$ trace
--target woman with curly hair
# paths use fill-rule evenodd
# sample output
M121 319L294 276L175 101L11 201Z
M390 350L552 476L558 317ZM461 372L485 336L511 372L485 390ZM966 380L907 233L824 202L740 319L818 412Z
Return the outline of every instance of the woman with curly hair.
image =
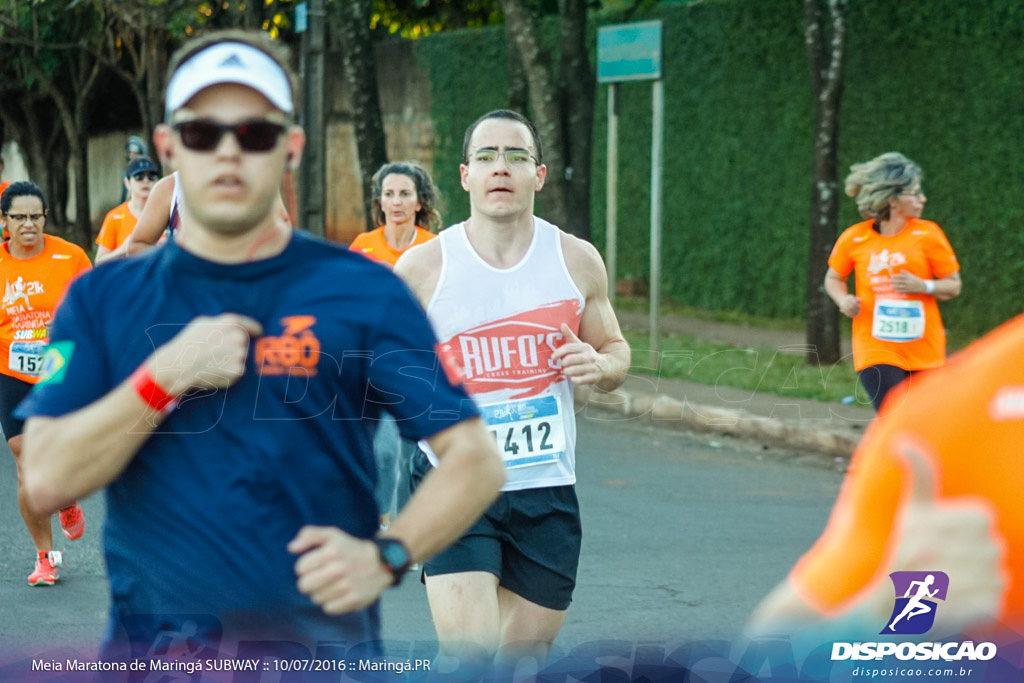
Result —
M859 212L866 220L843 231L832 250L824 287L842 313L853 320L853 360L861 382L877 412L889 390L915 372L944 365L946 355L945 332L937 304L960 295L961 283L957 258L941 227L921 218L926 199L921 187L922 173L919 166L900 153L890 152L864 163L853 165L846 181L846 193L856 199ZM854 271L856 292L848 292L847 277Z

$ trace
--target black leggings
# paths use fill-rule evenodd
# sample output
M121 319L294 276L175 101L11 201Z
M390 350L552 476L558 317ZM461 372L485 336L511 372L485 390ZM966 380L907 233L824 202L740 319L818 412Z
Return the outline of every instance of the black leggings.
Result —
M31 390L34 385L20 379L4 374L0 374L0 423L4 434L3 438L8 441L23 432L24 421L13 416L15 409Z
M864 368L858 372L859 379L874 407L877 412L889 391L905 379L915 373L896 366L884 364L878 364Z

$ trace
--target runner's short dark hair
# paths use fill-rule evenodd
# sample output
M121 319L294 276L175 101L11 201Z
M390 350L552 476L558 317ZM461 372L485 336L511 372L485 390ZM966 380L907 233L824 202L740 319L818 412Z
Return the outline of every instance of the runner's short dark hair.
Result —
M543 163L542 145L540 136L533 124L523 115L515 111L507 109L498 109L487 113L480 117L467 128L464 138L462 153L464 163L468 163L469 147L472 136L477 126L485 120L494 119L501 119L514 121L526 125L532 137L535 155L538 164Z
M13 183L6 188L0 198L0 213L7 214L14 199L20 196L35 196L41 201L44 212L48 209L42 189L34 183L29 181L20 181Z

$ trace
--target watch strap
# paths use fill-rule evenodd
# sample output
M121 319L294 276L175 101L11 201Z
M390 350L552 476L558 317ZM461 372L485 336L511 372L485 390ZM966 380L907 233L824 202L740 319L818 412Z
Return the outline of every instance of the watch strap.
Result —
M377 546L382 565L391 572L393 579L391 586L399 585L412 563L407 549L402 541L396 538L384 537L376 537L371 539Z

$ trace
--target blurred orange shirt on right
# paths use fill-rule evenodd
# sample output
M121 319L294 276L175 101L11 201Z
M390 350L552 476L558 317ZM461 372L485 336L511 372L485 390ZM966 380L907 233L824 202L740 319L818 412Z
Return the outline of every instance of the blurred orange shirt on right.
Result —
M888 578L882 568L887 567L894 549L892 533L909 492L909 471L897 451L908 445L923 453L935 470L936 500L966 496L981 501L992 513L995 527L1005 540L1005 568L1010 576L1000 619L1009 625L1024 626L1024 508L1021 504L1021 483L1024 479L1024 363L1019 362L1024 344L1024 314L1007 323L949 359L947 366L914 376L893 389L883 404L884 417L873 422L855 453L824 533L792 570L789 580L799 595L822 614L840 611L865 588L873 588Z

